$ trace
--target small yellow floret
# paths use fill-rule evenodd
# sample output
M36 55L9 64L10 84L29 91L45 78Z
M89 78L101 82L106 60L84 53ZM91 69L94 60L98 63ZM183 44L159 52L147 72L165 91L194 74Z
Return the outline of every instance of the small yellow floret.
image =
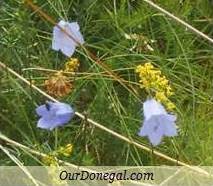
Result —
M58 165L58 161L56 157L52 155L47 155L43 157L42 156L42 161L45 165L50 166L50 165L53 166L57 166Z
M60 147L57 151L57 153L62 155L66 157L69 157L71 154L73 149L73 145L71 144L67 144L66 146L62 147Z
M65 63L65 70L63 71L68 72L73 72L77 71L80 65L79 60L76 58L70 58L68 62Z

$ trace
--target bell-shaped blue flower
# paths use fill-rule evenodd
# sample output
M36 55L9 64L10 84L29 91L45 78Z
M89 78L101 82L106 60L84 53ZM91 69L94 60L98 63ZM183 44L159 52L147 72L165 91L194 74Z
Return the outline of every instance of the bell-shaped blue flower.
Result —
M58 26L54 26L53 32L52 49L56 50L57 51L61 50L61 52L65 55L69 57L71 57L75 51L77 45L85 43L82 35L80 31L80 28L77 22L73 22L71 23L61 20L58 24Z
M148 136L149 141L150 141L153 146L159 145L164 135L165 136L171 137L177 135L177 131L175 123L176 119L176 115L168 114L164 107L158 102L154 99L150 99L146 101L145 101L143 105L144 117L144 121L143 126L142 126L138 135L141 136Z
M53 130L55 128L63 125L67 123L72 119L74 115L74 111L70 105L68 104L58 102L58 103L51 102L47 102L47 103L38 107L37 106L36 113L41 117L39 120L37 124L37 127L49 130Z

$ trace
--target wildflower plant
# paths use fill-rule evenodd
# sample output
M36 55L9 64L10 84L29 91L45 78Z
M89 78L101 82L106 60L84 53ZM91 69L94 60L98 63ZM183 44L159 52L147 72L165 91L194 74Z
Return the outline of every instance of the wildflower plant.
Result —
M147 136L153 146L159 145L161 141L163 136L173 137L177 135L176 126L175 127L176 116L172 114L168 114L166 110L171 111L175 108L175 105L170 101L169 97L173 95L173 93L168 81L165 76L162 75L161 71L157 69L149 62L142 65L136 66L136 71L139 75L140 81L139 79L140 87L145 89L148 93L148 94L151 99L149 98L143 103L144 121L139 133L137 134L140 136Z
M138 165L148 158L140 156L139 149L151 152L150 148L134 141L134 137L125 137L135 125L129 125L138 121L134 118L136 109L131 94L131 90L125 91L116 84L114 76L106 77L104 68L100 69L95 67L109 61L115 73L122 71L122 84L135 86L134 82L129 81L129 72L127 66L134 63L135 59L139 60L143 59L145 55L138 55L137 52L150 53L152 58L159 59L158 54L170 59L175 66L174 72L175 76L176 88L180 87L178 96L180 108L180 112L184 118L181 137L178 144L174 144L175 150L168 143L168 148L163 147L163 152L153 151L153 154L175 163L174 153L181 153L178 149L183 147L184 152L179 157L190 154L190 162L202 160L198 163L204 164L208 161L212 163L212 159L206 156L212 153L212 140L211 135L212 120L210 112L212 107L211 100L212 90L211 65L207 63L212 60L209 54L212 49L207 43L185 30L183 35L180 25L173 24L172 20L158 15L158 19L152 19L156 12L151 10L150 7L127 1L120 3L114 0L113 4L103 1L91 2L76 1L72 4L72 8L66 7L67 3L63 1L48 2L40 8L42 1L35 2L28 0L23 2L30 6L36 15L30 16L29 11L25 11L16 1L4 1L2 11L2 30L0 34L2 48L1 57L7 68L3 67L7 73L3 73L1 84L2 109L1 118L2 132L19 136L13 136L22 144L21 139L26 139L25 144L31 147L34 142L41 143L41 140L52 144L53 134L55 138L55 146L54 153L49 155L45 161L50 165L58 165L56 158L64 156L69 157L72 152L72 144L63 144L68 138L76 140L80 153L74 159L88 159L80 156L89 152L88 161L95 159L100 164L113 164ZM79 78L78 91L75 92L75 97L68 97L67 101L72 100L78 107L76 125L70 130L56 131L49 133L48 139L41 130L35 130L30 124L34 115L29 112L31 104L27 104L32 101L37 102L37 96L28 93L25 85L30 85L32 89L41 93L49 99L49 94L57 99L70 94L73 86L70 76L78 70L79 62L72 57L77 47L85 44L80 27L77 22L71 23L63 20L58 23L54 23L57 18L53 16L78 18L85 26L85 32L90 42L85 50L78 54L84 59L95 63L88 63L89 72L98 71L98 76ZM168 80L151 62L137 66L136 71L140 79L140 87L147 92L147 100L144 96L143 111L143 119L138 135L147 137L153 146L159 145L164 137L172 137L177 135L175 106L171 99L174 93ZM48 28L44 28L52 23L54 25L52 43L52 49L61 52L66 56L68 61L60 72L54 73L45 82L46 91L44 93L32 82L38 80L37 73L29 74L32 79L28 84L26 74L17 74L25 67L47 66L57 66L48 63L56 62L54 56L47 51L51 44L48 44ZM49 102L36 109L39 119L36 127L51 130L63 126L71 121L75 111L64 106L60 107L57 103ZM203 29L203 18L210 18L206 10L199 6L201 10L197 15L193 4L189 3L179 11L173 12L176 16L180 13L185 15L188 21L196 20L196 27ZM79 132L79 127L82 122L89 123L100 129L91 133L96 135L86 139L78 137L84 133ZM120 141L112 144L112 135L132 145L124 148ZM162 6L170 6L170 11L177 7L176 3L167 1L167 3L162 2ZM199 147L201 138L205 143L205 148ZM204 36L210 34L207 23ZM40 16L50 22L37 21ZM88 118L79 110L84 110L89 113ZM92 58L89 49L98 55ZM134 34L126 34L124 39L120 36L129 31ZM129 148L133 145L137 146L134 152ZM125 149L124 156L119 156L122 149ZM186 138L190 147L183 145ZM177 164L183 165L182 160L178 159ZM8 74L13 74L15 78L8 78ZM131 52L126 50L132 43ZM63 110L63 114L59 114L58 110ZM20 84L19 79L25 83L24 85ZM192 122L197 127L190 127ZM147 37L143 35L133 33L144 33ZM16 72L11 73L10 67ZM25 95L31 98L26 100ZM110 136L104 135L106 131ZM177 58L180 63L175 63ZM197 110L203 112L197 114ZM137 90L135 97L138 98ZM57 57L58 62L61 56ZM171 157L166 156L167 152ZM196 13L190 17L191 13ZM154 37L154 41L149 39ZM113 152L113 157L109 158ZM72 159L67 157L67 161ZM103 7L103 11L99 10Z

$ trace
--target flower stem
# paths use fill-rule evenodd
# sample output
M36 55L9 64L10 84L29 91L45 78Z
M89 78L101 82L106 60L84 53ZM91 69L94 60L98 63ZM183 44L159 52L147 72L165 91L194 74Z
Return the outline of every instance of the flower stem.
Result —
M56 127L54 132L55 138L55 150L57 150L58 146L58 129Z

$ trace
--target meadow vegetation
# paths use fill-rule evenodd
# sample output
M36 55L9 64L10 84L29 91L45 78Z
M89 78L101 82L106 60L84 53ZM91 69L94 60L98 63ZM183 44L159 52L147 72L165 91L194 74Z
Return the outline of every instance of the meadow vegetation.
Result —
M105 1L95 0L82 1L78 0L37 0L32 1L57 22L61 20L72 21L77 21L86 42L85 46L97 56L106 65L120 77L126 80L126 85L130 84L138 93L137 98L133 92L128 90L114 78L104 73L104 69L89 58L85 51L78 47L73 57L78 58L80 62L80 67L74 79L73 88L69 94L58 100L71 104L73 108L105 126L140 143L152 148L147 138L138 137L138 132L143 120L142 110L142 103L147 99L147 93L138 85L139 77L135 71L135 67L150 61L169 81L174 93L171 97L172 102L176 105L178 136L173 138L164 138L161 144L154 148L159 151L174 158L193 165L213 165L213 49L213 45L148 5L141 0L109 0ZM58 155L65 161L80 165L175 165L169 162L129 144L89 124L86 120L81 120L76 115L70 123L53 131L42 130L36 127L38 117L35 113L35 108L44 103L48 99L24 84L5 70L0 69L0 132L12 139L31 148L43 153L50 154L60 148L69 144L73 145L71 156ZM2 0L0 4L0 61L7 65L44 91L44 81L49 78L52 72L37 70L41 68L59 70L63 69L68 58L61 53L51 49L51 45L53 25L33 11L21 0ZM156 0L154 2L213 38L213 5L207 0L182 1L178 0ZM26 165L41 165L46 164L41 158L18 148L0 141L4 145L22 162ZM0 151L0 165L14 165L13 161ZM135 34L136 38L129 37Z

